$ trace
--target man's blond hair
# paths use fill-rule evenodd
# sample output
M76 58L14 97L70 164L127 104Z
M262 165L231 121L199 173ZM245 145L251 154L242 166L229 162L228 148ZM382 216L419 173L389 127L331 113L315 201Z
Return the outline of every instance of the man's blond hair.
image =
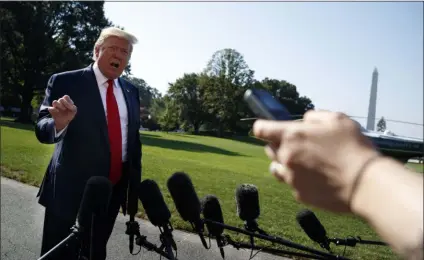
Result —
M96 48L97 48L102 45L107 38L112 37L117 37L122 38L128 41L130 45L130 51L129 49L130 55L130 57L133 49L133 45L137 43L138 42L137 38L133 35L119 28L115 27L107 27L102 30L100 35L95 44L93 50L93 55L92 57L95 62L96 60Z

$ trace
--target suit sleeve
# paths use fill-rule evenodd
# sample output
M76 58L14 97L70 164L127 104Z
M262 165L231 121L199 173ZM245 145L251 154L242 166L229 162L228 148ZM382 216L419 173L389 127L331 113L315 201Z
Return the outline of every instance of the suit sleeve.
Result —
M63 137L66 131L66 128L58 133L56 133L55 125L54 120L51 116L48 110L48 107L51 107L53 100L60 99L58 91L58 85L57 75L52 75L49 80L45 92L45 97L40 107L38 116L36 121L35 132L37 139L42 143L47 144L51 144L59 142Z

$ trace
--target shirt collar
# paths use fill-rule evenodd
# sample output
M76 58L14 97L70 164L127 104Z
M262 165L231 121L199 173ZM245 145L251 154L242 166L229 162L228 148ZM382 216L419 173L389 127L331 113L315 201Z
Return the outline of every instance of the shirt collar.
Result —
M96 61L93 65L93 69L96 79L96 80L99 85L106 86L106 84L108 80L108 78L104 76L102 72L100 70ZM118 86L117 81L119 79L115 79L114 82L114 87L116 87Z

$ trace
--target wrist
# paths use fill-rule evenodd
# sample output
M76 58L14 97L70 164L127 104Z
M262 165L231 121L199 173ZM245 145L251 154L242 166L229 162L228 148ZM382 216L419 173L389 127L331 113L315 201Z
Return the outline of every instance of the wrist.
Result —
M56 122L56 120L54 125L55 125L56 132L59 132L63 130L67 125L67 123Z
M383 156L377 153L377 154L371 156L366 160L355 178L355 181L352 188L350 200L349 202L352 213L361 217L368 220L370 213L370 209L368 208L373 206L369 203L375 191L375 186L378 185L380 177L383 172L379 170L381 164L388 160Z

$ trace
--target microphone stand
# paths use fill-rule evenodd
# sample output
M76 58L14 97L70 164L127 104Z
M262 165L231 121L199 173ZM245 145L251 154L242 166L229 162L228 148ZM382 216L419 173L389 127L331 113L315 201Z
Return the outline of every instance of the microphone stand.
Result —
M244 225L245 229L252 232L258 232L260 234L268 236L266 235L268 235L264 230L260 229L256 221L254 220L252 221L246 221Z
M248 220L250 221L246 221L244 225L245 230L255 233L256 232L262 235L268 236L268 235L264 230L260 229L256 221L254 220ZM250 236L250 242L251 246L254 246L255 243L254 238L253 236Z
M69 235L54 247L38 259L39 260L45 260L49 259L55 254L67 246L71 243L76 243L81 241L81 237L83 233L83 228L78 226L76 223L71 229L71 234Z
M249 231L234 227L218 222L217 222L207 219L202 220L206 223L210 223L210 224L222 227L222 228L230 230L235 232L244 234L253 237L259 238L268 241L300 250L315 254L321 256L325 257L327 259L339 259L348 260L348 258L324 252L298 244L292 242L284 239L282 238L271 236L261 234L257 234Z
M91 220L91 224L90 241L90 246L89 250L90 260L96 259L95 258L95 254L96 250L94 249L95 247L95 227L94 229L95 223L95 217L93 213Z
M146 236L140 234L139 226L138 222L135 221L127 224L127 234L133 234L135 237L135 241L136 245L137 245L144 248L148 251L153 251L166 258L166 259L173 260L177 260L177 259L173 254L172 249L166 249L167 252L164 252L163 249L165 247L164 244L162 244L160 248L159 248L154 244L148 241ZM163 239L167 239L169 238L165 238L161 233L160 239L162 243L163 243ZM170 244L173 246L173 243Z
M362 244L377 245L384 246L388 246L388 244L384 242L367 240L362 240L361 237L358 236L357 238L353 237L343 238L345 239L338 238L334 238L328 239L328 241L333 243L338 246L346 246L355 247L357 243Z
M257 250L268 253L273 254L282 255L286 255L302 257L312 259L322 260L329 259L325 257L308 254L296 252L285 250L275 249L271 248L252 245L247 243L237 242L233 241L228 235L225 235L224 246L230 245L237 249L237 250L242 249L248 249Z
M129 235L129 248L130 254L134 255L133 252L134 244L133 246L134 238L135 231L133 231L137 228L137 224L136 226L134 216L133 214L130 214L130 219L127 223L126 221L127 230L126 228L126 234Z
M175 259L172 248L173 249L176 250L176 248L177 248L174 240L172 236L172 231L173 229L169 222L170 227L168 227L168 225L163 226L163 230L160 228L159 228L161 233L160 236L161 245L159 249L160 250L163 252L163 249L165 249L165 251L168 255L168 259L170 259L174 260Z

